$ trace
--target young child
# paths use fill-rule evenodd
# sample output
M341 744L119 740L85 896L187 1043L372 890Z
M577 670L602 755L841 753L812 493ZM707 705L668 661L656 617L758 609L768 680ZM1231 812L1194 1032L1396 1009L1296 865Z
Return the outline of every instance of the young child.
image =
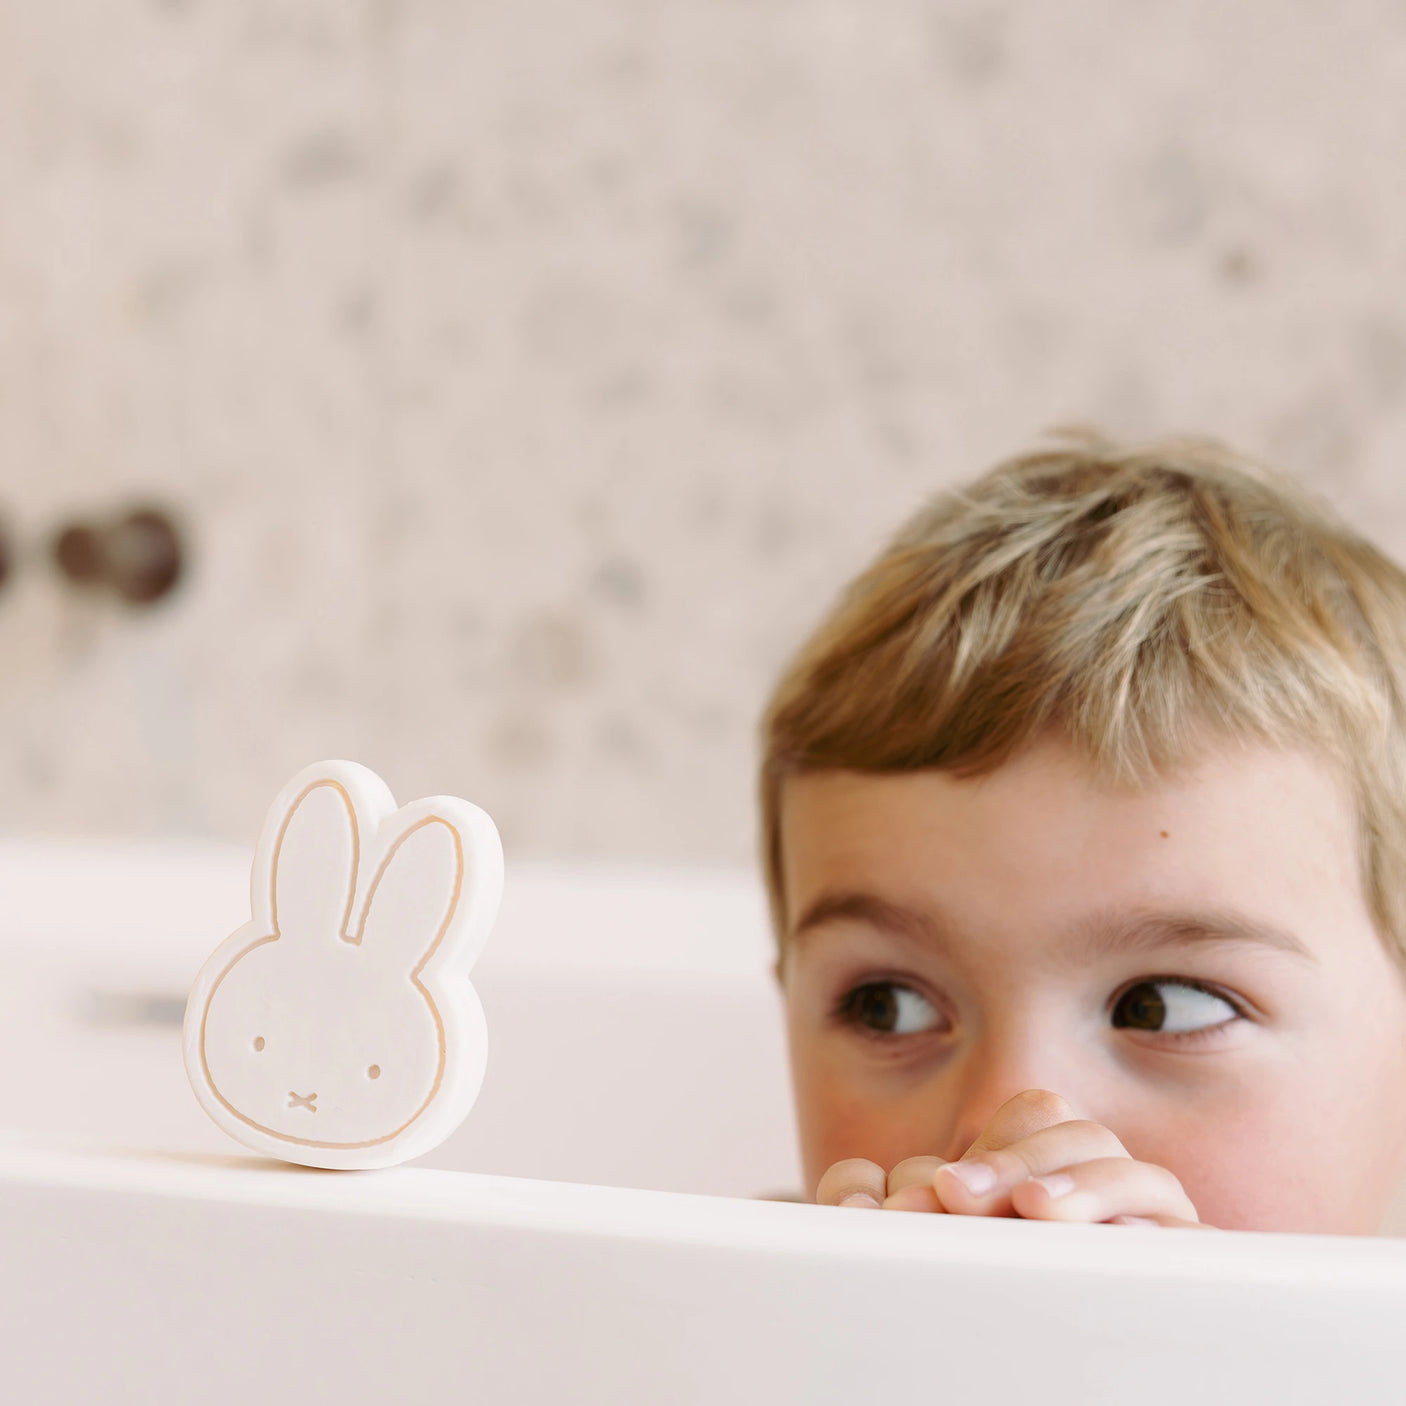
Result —
M1406 1172L1406 574L1293 486L1207 442L1174 442L1127 450L1090 438L1013 460L923 509L849 589L782 678L765 718L761 811L808 1191L820 1203L1050 1220L1372 1233Z

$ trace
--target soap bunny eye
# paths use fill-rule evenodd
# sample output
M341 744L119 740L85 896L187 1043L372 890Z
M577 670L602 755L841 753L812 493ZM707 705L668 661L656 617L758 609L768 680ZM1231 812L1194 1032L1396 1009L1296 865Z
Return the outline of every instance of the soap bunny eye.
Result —
M252 1042L252 1047L255 1052L261 1052L265 1047L266 1042L263 1036L256 1036Z
M372 1080L379 1079L381 1072L380 1066L376 1064L372 1064L368 1068L366 1072L368 1078Z

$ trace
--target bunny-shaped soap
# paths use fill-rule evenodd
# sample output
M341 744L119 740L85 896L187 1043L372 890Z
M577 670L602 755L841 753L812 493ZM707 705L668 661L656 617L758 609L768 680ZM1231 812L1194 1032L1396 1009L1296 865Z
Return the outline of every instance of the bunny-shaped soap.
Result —
M252 872L252 920L220 945L198 973L183 1023L185 1064L197 1098L216 1123L246 1146L289 1162L334 1169L387 1167L429 1151L459 1125L477 1095L486 1063L486 1029L482 1009L467 976L496 916L502 885L502 850L496 829L486 812L463 800L438 795L397 808L389 790L372 771L345 761L328 761L304 769L286 785L272 806L259 840Z

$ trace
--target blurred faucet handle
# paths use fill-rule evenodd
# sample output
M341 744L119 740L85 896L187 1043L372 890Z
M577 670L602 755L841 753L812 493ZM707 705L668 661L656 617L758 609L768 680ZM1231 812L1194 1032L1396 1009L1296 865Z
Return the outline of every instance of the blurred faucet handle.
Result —
M76 522L62 526L52 539L51 556L59 571L71 584L85 589L108 588L132 605L151 604L171 593L183 573L185 556L181 537L172 519L159 510L137 509L107 523Z

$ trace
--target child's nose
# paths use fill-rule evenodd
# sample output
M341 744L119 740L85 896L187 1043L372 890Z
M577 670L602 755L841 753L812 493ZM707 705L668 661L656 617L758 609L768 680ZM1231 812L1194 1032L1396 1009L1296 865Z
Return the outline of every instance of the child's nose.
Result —
M1031 1098L1028 1114L1029 1129L1015 1131L1018 1137L1069 1116L1083 1116L1078 1110L1077 1074L1046 1054L1044 1058L1031 1058L1014 1051L975 1052L965 1068L958 1073L959 1083L946 1147L940 1153L947 1160L958 1160L982 1134L999 1110L1020 1094L1052 1092L1074 1111L1054 1107L1054 1101L1047 1098ZM1013 1121L1013 1127L1022 1121L1018 1114Z

